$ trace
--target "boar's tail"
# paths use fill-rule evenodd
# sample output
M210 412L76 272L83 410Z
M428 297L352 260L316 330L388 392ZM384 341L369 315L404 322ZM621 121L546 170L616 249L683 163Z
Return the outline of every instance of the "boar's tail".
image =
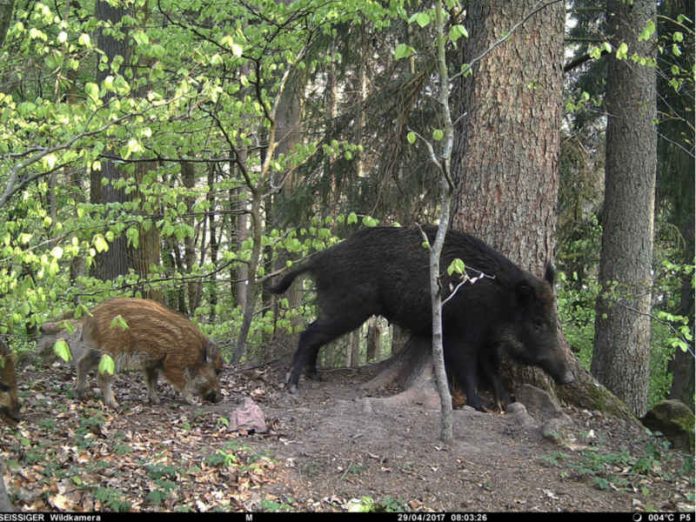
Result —
M290 271L285 275L282 278L277 284L268 287L268 289L271 293L278 294L284 293L290 286L296 277L303 273L304 273L312 269L311 263L306 263Z

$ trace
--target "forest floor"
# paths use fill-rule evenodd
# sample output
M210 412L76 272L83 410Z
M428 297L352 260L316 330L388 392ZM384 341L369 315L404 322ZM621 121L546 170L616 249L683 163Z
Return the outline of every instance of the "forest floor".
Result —
M223 377L223 402L190 407L168 384L161 384L161 405L145 403L146 389L141 374L131 372L118 375L114 388L121 411L106 410L97 398L81 403L72 398L73 369L66 364L35 361L18 369L24 420L16 427L0 427L0 455L5 463L4 478L15 507L24 511L340 511L355 510L394 511L694 511L693 457L668 449L668 444L635 425L590 411L564 407L567 421L561 438L545 439L537 422L519 422L517 415L479 412L467 407L455 410L454 441L449 447L439 443L439 410L420 404L403 405L368 396L359 386L369 378L371 371L323 370L323 381L302 381L299 395L288 395L281 385L284 369L270 366L243 371L226 371ZM263 409L269 429L265 434L232 431L228 418L243 397L250 397Z

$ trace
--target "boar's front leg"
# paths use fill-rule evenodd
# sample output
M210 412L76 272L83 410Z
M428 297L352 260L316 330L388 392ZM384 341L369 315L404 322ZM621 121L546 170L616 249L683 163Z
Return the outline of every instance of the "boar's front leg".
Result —
M100 354L93 350L87 349L84 353L81 358L79 358L76 365L77 373L77 380L75 386L75 392L78 399L83 400L87 397L87 378L90 371L97 368L100 360Z
M168 360L165 360L163 366L163 372L164 376L178 391L182 393L185 401L191 405L197 404L193 398L192 392L188 384L190 380L186 370L175 364L168 364Z
M149 366L145 368L145 374L148 391L149 402L153 404L159 404L160 402L157 392L157 385L159 374L159 368L154 366Z
M467 396L467 404L474 409L481 411L485 411L477 389L478 385L478 364L476 351L465 342L446 339L445 344L445 362L448 369L457 380Z
M496 347L490 347L485 354L481 355L479 359L481 371L484 377L492 386L495 398L496 406L499 412L502 413L506 410L511 401L511 399L502 381L500 374L500 357Z
M115 399L113 392L112 385L114 380L114 376L107 373L98 373L98 380L102 393L102 397L105 404L113 409L117 409L119 405Z

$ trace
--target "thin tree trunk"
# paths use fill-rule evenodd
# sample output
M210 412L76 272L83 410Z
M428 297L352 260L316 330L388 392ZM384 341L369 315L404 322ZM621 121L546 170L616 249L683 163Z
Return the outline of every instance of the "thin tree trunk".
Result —
M215 218L216 200L215 196L216 174L215 165L211 164L208 168L208 192L207 196L208 204L208 213L207 217L209 225L210 241L210 259L213 267L217 267L219 249L219 245L217 235L217 223ZM218 276L213 272L209 294L209 300L211 309L210 316L210 321L213 322L216 316L216 306L218 302L216 281Z
M605 198L602 220L603 224L602 251L599 276L602 292L597 300L595 344L592 363L592 374L603 384L624 401L636 415L642 416L647 410L650 349L650 324L656 159L656 79L654 67L641 66L629 59L620 60L613 54L608 57L608 74L605 100L608 117L606 137ZM615 50L622 43L627 43L629 55L636 53L645 57L654 56L654 41L641 42L638 37L648 21L655 21L656 3L652 0L635 0L631 5L619 0L609 0L607 10L610 33Z

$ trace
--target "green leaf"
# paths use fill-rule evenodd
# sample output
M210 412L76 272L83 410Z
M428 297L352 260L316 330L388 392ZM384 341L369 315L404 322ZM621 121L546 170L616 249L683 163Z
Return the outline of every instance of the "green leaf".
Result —
M417 137L416 133L412 131L409 131L407 135L407 139L408 143L412 145L416 143Z
M683 42L684 38L683 33L678 31L675 31L672 36L673 41L676 42Z
M69 362L73 357L69 346L67 342L63 339L58 339L53 346L53 350L55 354L65 362Z
M456 274L463 275L465 272L465 264L462 259L456 258L450 264L447 269L447 273L451 276L456 273Z
M454 43L459 39L463 37L468 39L468 33L465 27L460 24L458 24L451 27L449 33L449 39Z
M56 259L61 259L63 255L64 251L60 246L55 246L51 251L51 255Z
M397 45L396 50L395 48L394 56L396 60L407 58L414 54L415 52L414 48L402 43Z
M434 129L432 135L434 141L441 141L444 137L444 131L441 129Z
M108 251L109 247L106 240L102 234L96 234L93 239L92 242L98 253L102 253Z
M369 228L377 226L380 222L378 220L370 216L364 216L362 222L364 226Z
M97 84L92 82L88 82L85 86L85 91L88 97L95 103L97 103L99 99L99 88Z
M114 360L111 356L107 354L103 354L101 357L98 368L99 374L106 374L113 375L115 372L115 364Z
M91 40L89 34L85 33L82 33L79 38L78 40L79 44L85 47L91 47Z
M148 35L144 31L140 30L133 33L133 38L138 45L145 45L149 44L149 39Z
M57 162L57 158L55 154L51 153L43 157L41 161L43 168L47 170L52 170L55 166Z
M409 23L412 23L414 20L422 29L430 24L430 17L427 13L423 12L416 13L409 19Z
M619 60L623 60L627 58L628 49L628 45L624 42L622 42L617 49L616 54L616 58Z
M125 319L120 315L116 315L111 321L110 326L112 328L118 328L124 331L128 329L129 327Z
M347 219L347 223L348 225L355 224L358 222L358 218L355 212L351 212L348 216Z
M639 41L646 41L650 39L657 29L653 20L648 20L644 28L639 36Z
M129 227L126 232L127 241L128 245L133 247L137 249L139 246L139 230L135 227Z

